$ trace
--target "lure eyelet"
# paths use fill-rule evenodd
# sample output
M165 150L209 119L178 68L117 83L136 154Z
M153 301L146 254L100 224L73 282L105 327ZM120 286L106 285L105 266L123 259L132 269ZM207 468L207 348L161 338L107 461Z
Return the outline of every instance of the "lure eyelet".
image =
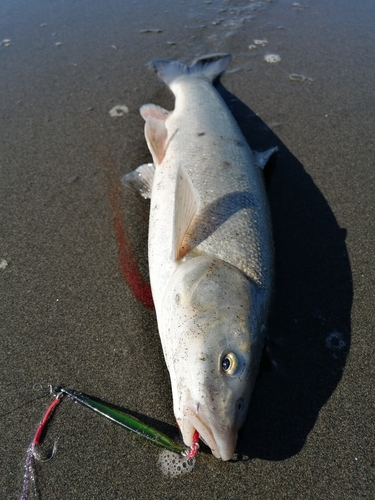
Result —
M229 375L233 375L237 370L239 363L238 358L235 353L229 352L224 357L221 364L222 369L225 374Z

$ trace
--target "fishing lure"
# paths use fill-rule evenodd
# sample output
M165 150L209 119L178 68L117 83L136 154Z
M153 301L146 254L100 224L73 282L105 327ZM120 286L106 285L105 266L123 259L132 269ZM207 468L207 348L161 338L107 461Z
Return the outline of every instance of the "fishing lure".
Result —
M189 461L194 459L199 447L199 435L196 431L193 441L193 445L189 449L179 444L161 432L142 422L138 419L118 409L111 405L98 400L83 393L57 385L50 385L50 392L56 396L51 403L39 425L32 441L27 451L24 469L24 476L23 487L20 500L27 500L39 498L36 483L36 475L34 467L34 460L41 460L36 448L40 442L47 423L52 414L64 395L68 396L75 401L118 424L130 431L164 449L184 457ZM53 456L55 449L55 445L52 453L48 460Z
M185 447L177 443L164 434L148 425L147 425L136 418L110 405L97 400L83 393L70 389L59 386L52 386L53 392L57 394L66 394L75 401L107 418L116 423L142 437L152 442L158 446L179 454L187 452Z

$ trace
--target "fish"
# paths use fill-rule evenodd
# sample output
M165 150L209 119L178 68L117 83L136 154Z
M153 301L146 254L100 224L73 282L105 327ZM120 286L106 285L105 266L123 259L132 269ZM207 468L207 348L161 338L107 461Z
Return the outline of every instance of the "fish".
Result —
M262 170L277 148L258 153L251 150L231 113L214 85L230 63L230 54L214 54L198 58L189 66L176 61L153 60L150 65L171 90L175 98L175 106L172 112L154 104L144 104L139 111L145 122L145 138L154 162L141 166L124 176L123 183L132 185L150 200L148 251L150 281L164 357L170 375L174 414L186 446L191 447L196 430L215 457L227 461L233 458L238 440L238 432L245 422L258 373L264 346L267 320L273 285L274 254L270 212L264 184Z

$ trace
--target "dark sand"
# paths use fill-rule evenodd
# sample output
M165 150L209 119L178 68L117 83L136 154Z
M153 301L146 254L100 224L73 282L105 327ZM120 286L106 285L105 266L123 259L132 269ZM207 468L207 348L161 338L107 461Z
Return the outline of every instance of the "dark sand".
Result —
M354 499L375 497L374 328L375 169L374 112L375 90L375 5L373 1L313 0L296 5L291 1L265 2L205 2L49 1L4 0L0 6L0 40L11 38L11 46L0 46L0 140L0 253L1 333L1 463L0 498L16 499L21 491L25 451L50 400L31 390L35 384L60 383L156 419L154 424L176 437L168 372L164 364L154 314L133 297L120 271L117 242L113 222L118 181L122 175L150 159L143 135L143 122L138 113L139 106L150 101L173 109L173 99L166 86L144 67L150 58L159 57L188 61L203 53L225 51L233 54L231 69L222 79L222 91L251 146L263 149L279 144L281 153L269 190L274 225L277 281L269 328L269 349L277 367L261 373L238 448L240 461L225 464L201 450L193 473L173 479L164 477L157 464L158 450L67 399L62 402L49 426L43 451L58 437L58 450L53 460L36 466L42 499L112 499L285 498ZM133 192L121 195L120 209L143 275L147 278L147 232L148 204ZM121 118L111 118L108 112L114 104L125 104L130 112ZM280 54L281 62L272 65L263 60L266 53ZM255 38L268 40L267 46L249 49ZM289 74L304 74L305 81L290 81ZM162 29L161 33L139 33L144 29Z

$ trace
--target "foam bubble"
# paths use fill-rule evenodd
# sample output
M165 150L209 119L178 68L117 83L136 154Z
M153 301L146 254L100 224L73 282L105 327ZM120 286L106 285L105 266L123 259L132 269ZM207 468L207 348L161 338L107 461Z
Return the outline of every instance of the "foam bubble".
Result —
M158 462L164 475L171 477L175 477L181 475L191 472L195 468L196 458L190 459L182 455L179 455L168 450L163 450L159 455Z
M266 62L271 63L277 63L281 61L281 57L279 55L275 54L266 54L264 58Z
M129 109L124 105L115 105L109 112L110 116L113 117L121 117L128 113Z
M325 343L326 343L326 347L334 351L336 351L341 350L345 348L347 344L344 340L344 335L336 330L334 330L331 334L327 336Z
M255 39L254 42L255 45L259 45L264 46L268 43L268 40L264 39Z

